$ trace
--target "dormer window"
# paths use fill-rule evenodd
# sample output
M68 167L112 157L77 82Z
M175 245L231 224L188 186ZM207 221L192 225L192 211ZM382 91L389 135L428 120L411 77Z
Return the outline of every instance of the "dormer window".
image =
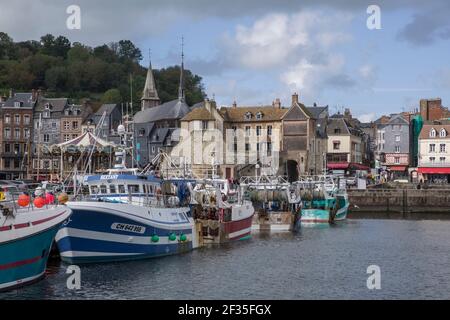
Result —
M18 108L22 106L22 102L18 101L17 101L15 102L14 103L14 107Z
M430 137L432 138L436 137L436 131L433 127L430 131Z
M139 131L139 136L144 136L145 134L145 129L143 128L142 127Z
M51 105L50 104L46 104L45 106L45 110L51 110Z
M258 112L256 115L256 119L260 120L261 118L262 120L263 116L262 112Z
M245 121L246 120L250 120L252 117L252 113L250 112L246 112L244 116Z
M447 136L447 133L445 129L443 127L440 131L440 137L443 138Z
M44 110L43 114L43 118L50 118L50 110Z
M71 115L71 111L68 109L66 110L65 111L65 115L67 116Z

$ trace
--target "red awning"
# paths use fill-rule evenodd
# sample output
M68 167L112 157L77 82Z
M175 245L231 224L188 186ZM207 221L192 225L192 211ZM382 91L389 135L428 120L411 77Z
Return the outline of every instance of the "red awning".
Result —
M388 168L392 171L405 171L407 167L405 166L392 166Z
M419 167L418 170L419 173L432 174L450 174L450 167L442 168L435 168Z
M330 169L347 169L349 167L349 163L345 162L338 162L330 163L331 162L327 163L327 168Z
M361 170L369 171L370 168L367 166L361 164L355 163L351 163L350 165L352 169Z

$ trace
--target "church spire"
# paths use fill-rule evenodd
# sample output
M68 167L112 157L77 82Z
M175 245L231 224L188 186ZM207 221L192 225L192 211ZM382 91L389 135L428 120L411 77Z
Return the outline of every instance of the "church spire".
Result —
M181 61L180 76L180 80L178 94L178 98L180 101L184 101L185 99L184 79L184 37L182 37L181 52Z
M160 99L159 99L155 84L152 68L151 59L151 51L149 48L149 65L147 73L146 80L143 92L143 95L141 99L141 110L143 110L156 106L160 104Z

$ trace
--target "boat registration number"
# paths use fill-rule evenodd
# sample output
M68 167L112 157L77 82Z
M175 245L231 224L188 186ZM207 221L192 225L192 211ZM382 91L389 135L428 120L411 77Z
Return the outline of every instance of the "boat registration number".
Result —
M116 230L131 232L135 233L144 234L146 229L145 227L141 226L128 224L120 223L114 223L111 225L111 229Z

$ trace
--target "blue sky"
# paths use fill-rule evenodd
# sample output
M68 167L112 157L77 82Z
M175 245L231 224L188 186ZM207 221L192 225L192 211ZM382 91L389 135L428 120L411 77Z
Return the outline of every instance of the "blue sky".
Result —
M288 105L293 91L299 92L301 101L307 104L329 105L332 112L348 107L364 120L372 120L383 114L410 110L418 106L420 98L442 97L444 106L450 101L450 69L447 57L450 50L450 4L443 0L425 2L412 0L383 1L345 0L340 1L238 0L223 1L193 0L161 0L97 1L93 3L86 0L72 1L37 0L30 2L19 0L13 4L5 0L0 0L0 30L8 33L14 40L37 39L44 33L63 34L73 41L80 41L93 46L128 38L140 47L144 55L143 65L148 65L147 50L152 48L152 65L157 68L179 63L181 35L185 37L186 67L203 77L206 90L210 98L214 95L219 105L230 105L235 99L238 105L252 105L269 104L276 98L281 98L283 105ZM64 26L68 16L65 11L69 4L78 4L81 9L81 30L69 30ZM366 26L367 8L372 3L381 8L381 30L369 30Z

